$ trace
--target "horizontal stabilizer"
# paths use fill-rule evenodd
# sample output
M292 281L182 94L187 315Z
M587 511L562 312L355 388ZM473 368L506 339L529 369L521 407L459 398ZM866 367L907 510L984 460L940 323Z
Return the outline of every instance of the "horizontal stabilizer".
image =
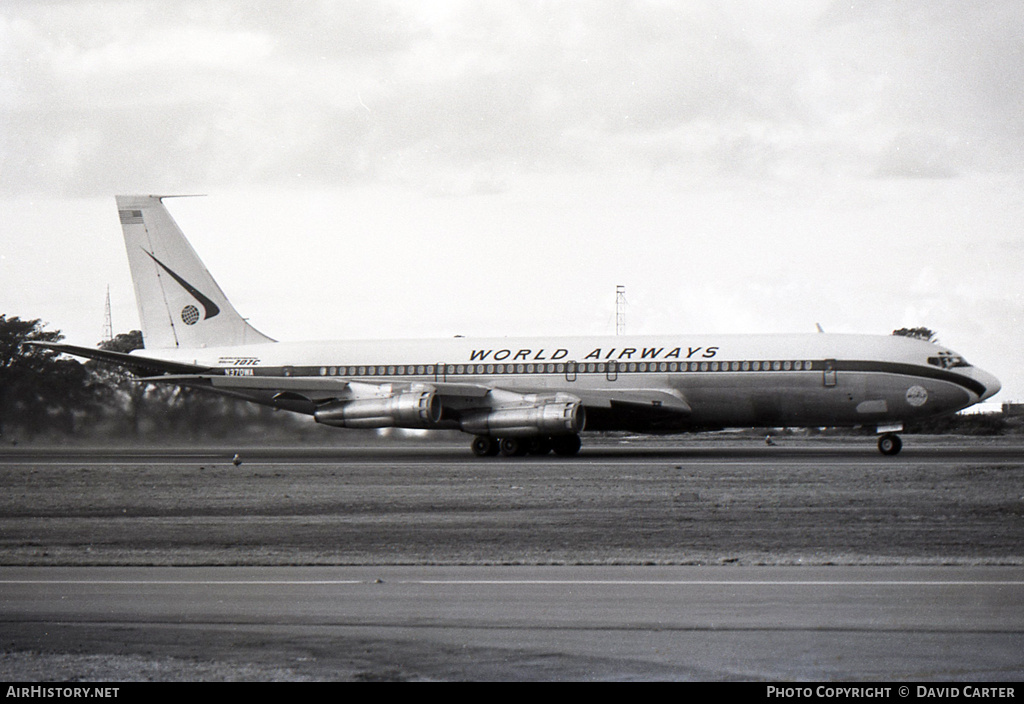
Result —
M59 352L113 364L133 370L143 376L166 373L173 374L185 374L206 371L209 367L158 359L150 358L139 355L60 343L36 342L28 342L24 344L51 349Z

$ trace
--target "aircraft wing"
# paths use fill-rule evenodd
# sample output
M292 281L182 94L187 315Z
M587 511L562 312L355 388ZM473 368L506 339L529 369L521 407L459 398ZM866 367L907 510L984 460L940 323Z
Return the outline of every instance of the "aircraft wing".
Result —
M543 406L550 402L579 403L584 407L595 428L606 426L613 421L639 427L645 425L664 430L685 426L693 409L676 389L580 389L573 392L531 393L480 384L424 381L400 383L380 381L356 381L340 377L302 377L238 375L226 373L167 374L143 378L139 381L205 388L218 393L274 404L311 414L332 404L386 399L410 393L430 393L444 409L444 418L454 421L501 409L519 409Z
M205 387L215 390L237 393L254 392L262 393L273 392L275 396L292 400L304 400L316 403L359 398L382 398L404 389L430 389L443 399L458 399L464 402L485 397L492 389L483 385L440 382L410 382L406 383L353 381L339 377L298 377L193 373L142 377L139 381L198 387Z
M482 417L525 417L532 418L553 405L583 406L595 429L617 425L671 429L684 425L691 412L690 406L680 392L674 389L627 389L615 388L528 392L483 384L429 381L404 382L352 380L341 377L267 376L246 373L248 369L224 369L151 358L140 355L59 343L34 342L29 344L125 367L131 370L144 382L202 388L218 393L317 416L326 408L340 404L377 408L383 400L424 396L434 397L445 419L467 430L467 423ZM386 406L385 415L393 412L393 406Z
M517 391L479 384L443 382L417 382L405 383L353 381L340 377L301 377L229 375L206 373L168 374L142 378L147 382L210 387L214 389L240 392L249 391L271 391L301 397L313 401L340 400L351 397L386 396L398 388L430 388L443 400L460 401L459 405L492 405L482 401L488 396L506 398L510 396L524 395ZM692 409L680 393L673 389L600 389L577 391L571 395L578 398L588 407L609 409L626 405L654 409L665 412L688 415Z
M383 397L391 394L396 389L431 388L446 405L457 407L490 407L517 402L514 397L526 395L517 391L481 384L449 382L418 382L406 383L351 381L341 377L300 377L245 375L234 375L231 370L215 370L203 366L145 357L138 355L60 343L31 342L27 344L119 365L132 369L140 376L140 381L206 388L240 396L249 392L297 401L309 401L315 403L352 398ZM688 416L692 409L679 391L672 389L605 389L575 389L571 395L577 398L589 409L604 411L654 412L660 415Z

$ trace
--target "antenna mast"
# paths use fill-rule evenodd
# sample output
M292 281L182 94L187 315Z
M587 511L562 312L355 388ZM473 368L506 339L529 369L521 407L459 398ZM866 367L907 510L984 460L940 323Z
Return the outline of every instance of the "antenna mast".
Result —
M616 335L623 335L625 331L625 309L626 305L625 290L625 286L621 285L616 285Z
M111 307L109 285L107 285L105 308L105 316L102 342L109 342L113 340L112 324Z

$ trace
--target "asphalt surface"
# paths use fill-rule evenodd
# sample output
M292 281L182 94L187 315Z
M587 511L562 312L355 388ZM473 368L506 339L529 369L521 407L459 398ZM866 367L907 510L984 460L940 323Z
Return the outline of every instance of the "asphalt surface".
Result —
M0 458L0 677L18 680L759 680L1014 681L1024 675L1024 457L1019 442L907 438L904 453L892 459L878 455L870 438L836 441L641 443L628 439L586 448L577 458L475 459L466 447L443 445L347 448L4 449Z
M1019 679L1024 651L1024 568L978 568L560 567L463 567L219 568L6 568L0 578L4 639L25 649L147 653L152 662L198 659L220 663L226 674L234 668L277 668L280 679L520 680L525 679L624 680L769 680L998 681Z
M532 462L575 465L614 460L627 461L683 460L698 461L749 461L761 464L776 464L783 461L839 461L889 465L908 462L947 463L953 461L982 462L1021 462L1024 441L979 440L970 438L905 438L905 449L896 457L880 457L873 438L866 436L839 440L773 439L774 445L769 446L755 440L674 442L647 438L634 438L587 443L579 455L569 458L554 457L478 458L472 456L467 443L413 443L324 447L252 446L241 443L212 446L122 447L51 447L17 446L0 448L0 466L22 464L67 465L93 462L106 464L151 463L178 465L198 462L229 463L237 453L242 463L298 464L364 461L380 463L413 462L420 464L457 464L506 463L511 466Z

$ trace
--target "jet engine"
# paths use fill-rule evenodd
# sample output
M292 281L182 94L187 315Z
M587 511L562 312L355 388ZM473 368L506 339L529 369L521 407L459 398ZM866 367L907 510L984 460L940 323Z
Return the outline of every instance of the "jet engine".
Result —
M585 413L582 403L577 399L570 401L557 399L531 406L507 407L469 413L461 419L460 426L463 431L474 434L507 437L522 437L526 436L575 434L581 431L585 424Z
M423 429L433 427L440 421L442 410L441 402L432 391L417 390L401 392L388 397L359 399L334 402L322 406L314 412L316 422L335 427L360 428L382 428L391 427Z

